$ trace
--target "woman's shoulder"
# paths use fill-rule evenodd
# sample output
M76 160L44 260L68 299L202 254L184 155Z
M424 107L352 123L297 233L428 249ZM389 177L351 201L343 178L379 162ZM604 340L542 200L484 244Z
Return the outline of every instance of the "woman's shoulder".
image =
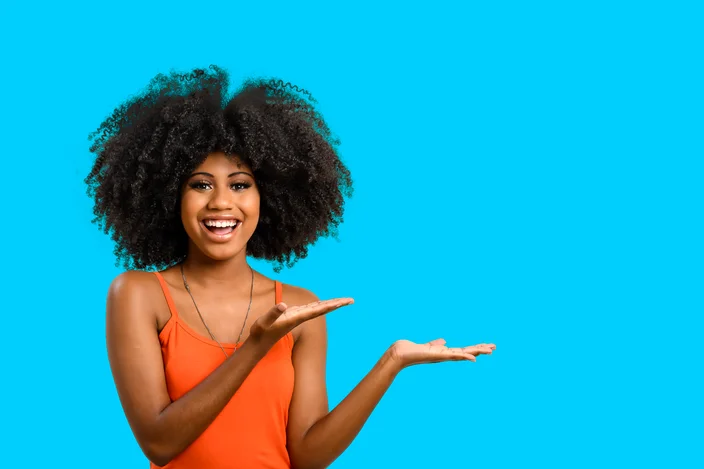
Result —
M281 282L282 284L282 301L289 307L296 306L300 306L319 301L319 297L310 290L296 285ZM310 328L312 322L317 322L324 321L324 317L319 317L320 321L307 321L294 328L293 333L294 344L297 344L302 334Z
M154 286L158 281L154 273L154 272L138 270L127 270L114 277L110 285L110 289L119 291L130 290L137 290Z
M137 270L127 270L114 277L110 284L108 291L108 299L118 299L134 301L150 301L160 290L158 278L153 272Z
M289 306L301 305L319 301L317 295L310 290L296 285L281 282L282 284L282 300Z
M154 325L158 325L158 331L170 316L168 309L164 304L164 297L157 277L152 271L128 270L117 275L112 281L109 288L107 298L107 322L114 330L120 330L138 324L151 329Z
M260 272L256 271L257 278L257 282L261 284L267 285L266 290L262 291L262 295L268 295L274 292L276 282L281 283L282 293L282 301L290 306L300 305L318 301L318 297L310 290L297 285L287 283L277 278L268 276Z

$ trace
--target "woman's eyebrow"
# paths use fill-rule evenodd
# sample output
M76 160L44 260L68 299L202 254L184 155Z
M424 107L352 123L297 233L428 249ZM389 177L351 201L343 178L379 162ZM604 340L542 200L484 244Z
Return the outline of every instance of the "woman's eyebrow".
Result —
M209 173L205 172L195 172L190 175L190 177L192 177L198 175L203 175L208 176L214 178L215 176ZM228 175L228 178L239 174L244 174L249 176L253 178L253 175L247 172L243 171L237 171L239 172L235 172Z
M248 172L244 171L237 171L239 172L235 172L228 175L228 177L231 177L240 174L244 174L249 176L253 178L254 178L253 175Z

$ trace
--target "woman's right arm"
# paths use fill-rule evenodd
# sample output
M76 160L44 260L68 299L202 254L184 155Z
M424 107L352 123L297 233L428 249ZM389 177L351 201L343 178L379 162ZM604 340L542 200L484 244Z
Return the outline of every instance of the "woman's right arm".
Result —
M146 276L154 275L148 272L128 271L118 276L111 285L108 292L106 327L108 355L118 394L129 424L141 448L148 459L158 466L164 466L198 438L222 410L258 362L279 339L301 323L353 302L348 298L333 299L300 306L276 306L254 322L248 337L240 348L201 382L173 403L167 392L161 348L158 336L152 289Z
M222 410L260 359L266 354L268 348L252 341L245 341L241 348L200 383L175 402L171 402L166 386L161 348L158 337L153 301L153 292L144 276L154 274L131 271L122 274L113 281L108 292L106 327L108 355L119 397L128 421L139 445L148 459L158 466L163 466L185 449L203 432Z

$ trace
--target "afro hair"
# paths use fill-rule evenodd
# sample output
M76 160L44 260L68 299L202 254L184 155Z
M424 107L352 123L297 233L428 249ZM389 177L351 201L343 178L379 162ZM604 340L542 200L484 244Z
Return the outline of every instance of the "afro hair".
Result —
M187 255L188 239L179 214L181 187L187 176L212 153L219 152L238 157L252 168L260 194L260 216L257 228L247 244L247 255L277 263L276 271L306 257L309 247L321 236L337 236L337 228L342 221L344 199L352 195L351 173L338 156L339 140L333 135L315 106L316 101L308 91L276 79L247 79L235 93L228 95L229 75L218 66L182 74L173 71L155 76L143 91L120 105L89 137L95 160L86 180L88 194L93 200L94 221L115 243L116 262L128 269L162 269L182 261Z

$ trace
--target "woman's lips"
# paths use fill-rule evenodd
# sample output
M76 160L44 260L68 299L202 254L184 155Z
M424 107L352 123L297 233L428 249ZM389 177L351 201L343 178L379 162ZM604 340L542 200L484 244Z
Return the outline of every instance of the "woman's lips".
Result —
M238 231L243 222L237 221L235 227L219 227L213 226L209 227L205 225L205 221L201 221L200 224L201 227L205 232L208 238L214 242L218 242L220 243L229 241Z

